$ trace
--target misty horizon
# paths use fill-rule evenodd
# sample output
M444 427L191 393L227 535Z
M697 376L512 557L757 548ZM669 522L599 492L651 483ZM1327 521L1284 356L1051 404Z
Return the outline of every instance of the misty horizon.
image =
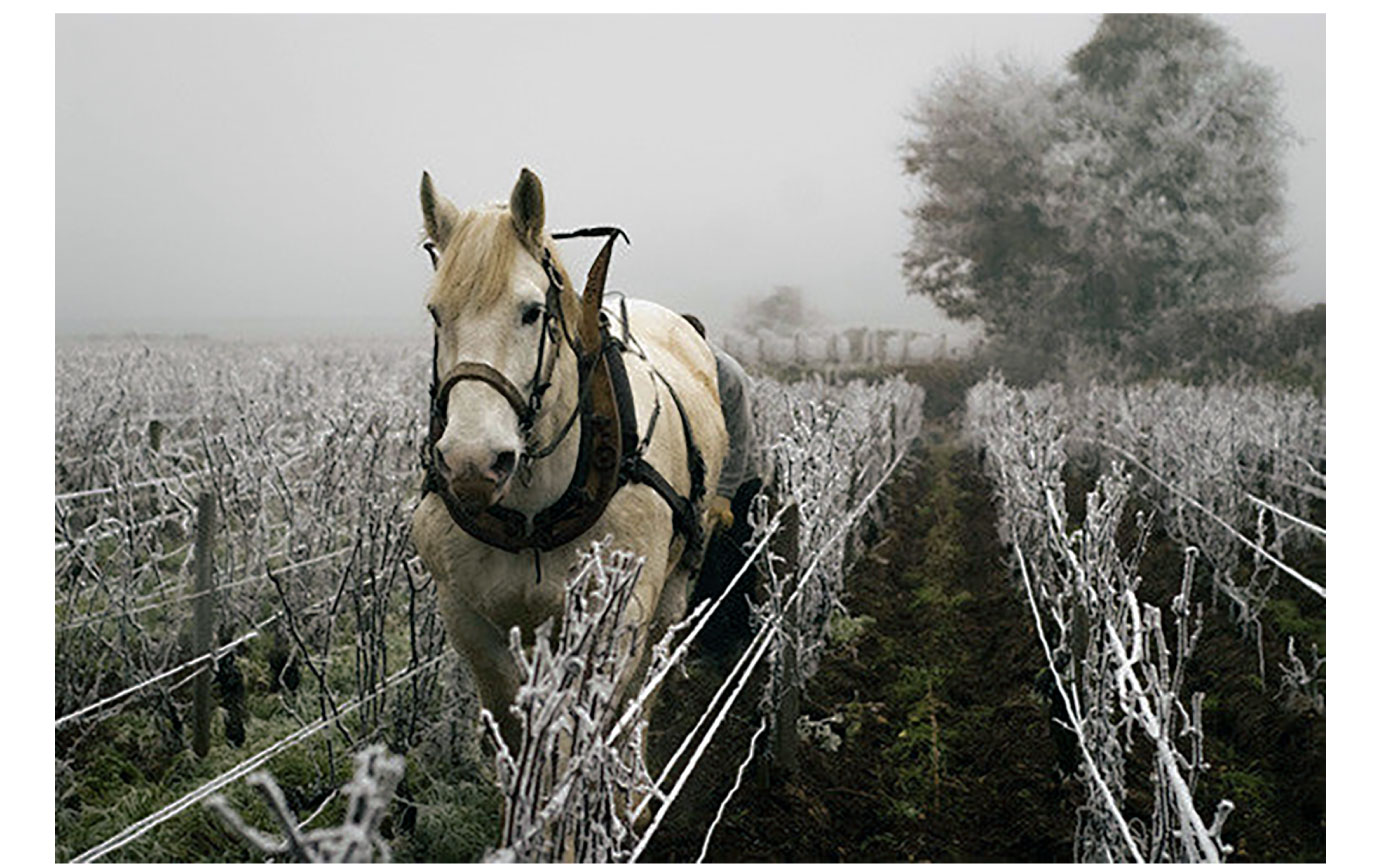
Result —
M421 301L431 273L419 241L418 178L429 169L440 191L462 208L505 199L521 166L531 166L543 179L552 229L618 223L633 239L612 262L609 287L700 315L713 330L731 326L747 303L783 285L796 287L821 320L836 326L893 327L963 339L976 328L947 319L927 298L907 294L899 259L911 231L905 212L920 193L901 173L899 146L914 130L905 115L941 71L966 58L992 66L1004 55L1046 70L1057 68L1097 27L1095 15L681 16L563 16L59 15L57 19L57 335L203 333L214 336L369 335L424 338L429 324ZM1303 139L1286 157L1290 273L1265 290L1267 298L1293 309L1325 301L1323 16L1210 15L1241 43L1245 56L1278 72L1284 113ZM580 282L596 244L572 240L559 248Z

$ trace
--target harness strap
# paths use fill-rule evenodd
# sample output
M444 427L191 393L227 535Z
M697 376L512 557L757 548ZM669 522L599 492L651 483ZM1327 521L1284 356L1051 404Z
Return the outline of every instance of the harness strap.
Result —
M552 239L560 240L585 237L620 237L630 245L630 240L625 232L621 228L614 226L596 226L555 233L551 234Z
M680 417L687 450L687 460L691 481L691 493L689 497L681 495L652 464L643 457L639 445L635 407L631 389L622 355L625 347L618 339L608 338L606 345L610 376L617 397L624 459L619 473L624 482L645 484L659 494L671 509L674 529L686 538L686 550L697 550L703 535L702 525L696 515L704 494L704 462L693 435L684 407L674 389L659 371L652 369L670 393ZM653 430L650 425L645 439L651 440Z
M697 506L703 501L705 494L705 474L706 470L702 454L695 442L687 414L677 393L660 371L654 368L653 370L666 386L676 406L680 417L687 450L687 464L691 481L691 492L690 497L693 504Z
M506 377L488 364L473 362L459 362L451 369L433 401L433 408L446 405L451 388L463 380L480 380L494 388L507 400L519 419L520 426L525 430L530 427L535 417L535 412L532 406Z
M625 304L622 309L623 341L611 335L605 314L582 316L576 350L579 394L576 407L552 443L536 453L536 458L550 454L571 429L577 416L582 422L573 479L557 501L533 516L496 504L474 512L466 508L448 491L435 463L433 446L446 426L443 411L452 387L461 380L480 380L496 389L511 405L524 429L530 428L542 401L542 357L540 352L530 398L525 400L511 381L486 363L458 363L441 382L436 369L437 336L433 338L431 435L423 449L424 493L437 493L458 526L481 541L513 553L532 548L540 577L540 553L564 545L593 526L617 490L627 483L642 483L653 489L671 508L674 530L686 537L686 554L697 556L704 533L696 514L705 494L705 467L682 402L668 380L654 367L652 371L666 387L679 413L686 445L691 487L689 498L680 494L642 454L637 428L636 408L623 357L631 340ZM587 279L585 303L591 302L590 287L596 288L590 313L597 309L614 239L627 236L615 227L596 227L550 235L554 239L599 236L608 238ZM560 277L546 249L540 259L548 279L548 316L557 299ZM650 441L659 412L654 410L645 440ZM568 344L572 341L562 314L560 326Z
M439 495L453 521L469 534L490 545L512 552L529 549L548 551L566 544L593 526L622 482L617 467L620 461L621 442L618 432L618 403L604 355L596 355L587 363L581 363L581 402L577 410L582 422L574 475L562 496L553 504L531 517L521 511L495 504L479 510L467 510L446 488L427 447L422 451L426 476L424 492L434 492Z

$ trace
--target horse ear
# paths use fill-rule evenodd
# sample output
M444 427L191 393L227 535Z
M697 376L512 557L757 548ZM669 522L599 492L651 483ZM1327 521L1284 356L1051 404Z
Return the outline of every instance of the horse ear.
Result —
M541 182L532 171L524 166L511 194L509 208L515 227L519 234L532 248L541 247L541 236L544 229L544 195Z
M443 251L459 218L458 210L448 199L436 193L429 172L423 171L420 192L421 207L428 236L439 249Z

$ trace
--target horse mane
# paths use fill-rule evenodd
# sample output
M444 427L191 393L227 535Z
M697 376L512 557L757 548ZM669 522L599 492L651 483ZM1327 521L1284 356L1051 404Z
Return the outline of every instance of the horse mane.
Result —
M506 203L496 203L461 212L438 262L436 277L426 302L458 309L483 310L508 295L510 277L518 255L528 252L514 225ZM578 310L578 300L571 282L548 235L543 232L543 242L551 251L553 263L562 280L561 294L567 320L574 321ZM540 249L530 251L540 260Z

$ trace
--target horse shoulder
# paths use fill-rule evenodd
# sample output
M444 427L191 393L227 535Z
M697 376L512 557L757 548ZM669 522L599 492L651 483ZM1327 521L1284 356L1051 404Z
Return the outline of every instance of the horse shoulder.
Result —
M649 364L657 370L674 390L687 416L694 440L705 462L707 488L714 489L727 448L728 440L719 399L716 361L708 345L681 315L652 302L629 300L628 307L629 325L634 337L647 354ZM673 435L657 434L651 443L649 458L659 469L673 461L680 461L683 473L685 458L681 444L675 403L662 405L662 420L677 428ZM651 412L654 399L648 387L647 395L639 397L637 403L641 432L645 433L644 412ZM663 403L668 402L668 396L662 395Z

